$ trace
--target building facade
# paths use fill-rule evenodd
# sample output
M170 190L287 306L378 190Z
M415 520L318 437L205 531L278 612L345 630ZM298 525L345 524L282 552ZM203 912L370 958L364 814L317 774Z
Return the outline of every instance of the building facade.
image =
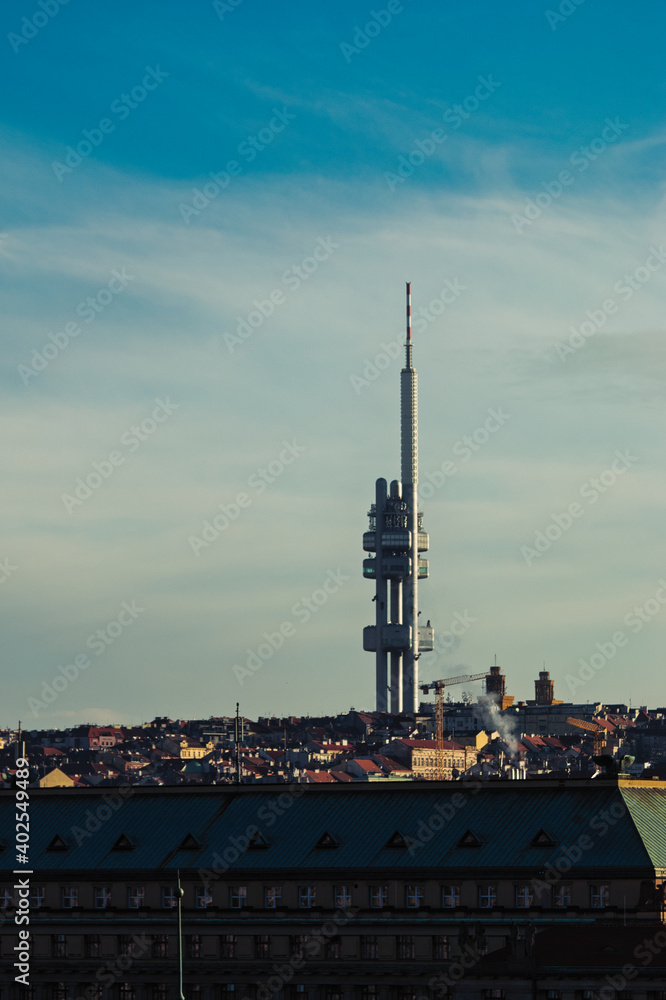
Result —
M666 981L664 886L666 879L666 782L600 781L471 782L265 786L31 790L30 899L30 992L13 984L16 938L14 876L5 874L0 885L2 1000L176 1000L178 976L178 876L184 889L181 914L185 998L256 1000L415 1000L425 997L579 1000L607 986L606 976L625 976L624 995L640 1000L663 1000ZM12 869L15 803L12 791L0 791L0 840L6 874Z

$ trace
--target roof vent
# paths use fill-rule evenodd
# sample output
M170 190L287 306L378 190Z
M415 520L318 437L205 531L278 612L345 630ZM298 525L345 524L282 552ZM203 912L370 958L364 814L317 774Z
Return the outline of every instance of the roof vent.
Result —
M250 837L248 845L248 849L257 849L266 848L271 844L263 835L259 830Z
M112 850L119 851L123 851L132 850L135 846L133 842L125 834L121 834L113 845Z
M339 843L327 830L318 840L315 846L317 848L335 848L339 846Z
M65 841L60 835L56 834L56 835L49 844L46 849L49 851L64 851L68 849L68 845Z
M385 847L394 848L407 848L407 844L404 837L399 831L395 831L388 841Z
M552 847L556 846L556 842L542 827L532 840L531 846L536 847Z
M191 833L188 833L183 840L179 846L178 850L196 850L200 848L201 844L197 838Z
M482 842L469 828L458 842L458 847L481 847Z

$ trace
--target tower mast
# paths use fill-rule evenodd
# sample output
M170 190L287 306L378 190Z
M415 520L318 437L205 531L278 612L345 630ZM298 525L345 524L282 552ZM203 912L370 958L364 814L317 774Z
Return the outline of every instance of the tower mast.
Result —
M413 712L418 709L418 668L419 646L418 617L418 575L419 569L418 524L418 376L412 364L411 301L411 282L406 284L406 328L405 367L401 372L401 463L402 495L407 507L407 528L410 534L410 571L403 584L403 622L411 629L411 641L403 656L403 690L402 694L403 710Z

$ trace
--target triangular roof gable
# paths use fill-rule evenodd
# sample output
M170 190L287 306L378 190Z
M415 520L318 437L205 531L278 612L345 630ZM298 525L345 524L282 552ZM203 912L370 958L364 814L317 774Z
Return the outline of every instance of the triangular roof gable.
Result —
M335 848L339 846L339 842L327 831L325 831L314 846L317 848Z
M531 841L531 847L556 847L557 841L549 835L545 829L541 828Z
M117 839L113 845L111 850L117 851L132 850L135 846L131 839L126 834L122 833Z
M259 849L269 847L270 843L259 830L252 835L249 840L248 849Z
M63 838L58 834L56 834L47 847L46 850L51 851L64 851L69 849L69 846Z
M201 847L201 843L192 833L188 833L179 846L178 850L196 850Z

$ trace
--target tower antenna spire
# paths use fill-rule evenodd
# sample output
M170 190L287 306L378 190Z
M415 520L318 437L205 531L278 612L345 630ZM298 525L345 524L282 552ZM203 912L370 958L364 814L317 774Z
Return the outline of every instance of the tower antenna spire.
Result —
M412 367L412 346L411 323L411 282L406 282L406 368L411 369Z

